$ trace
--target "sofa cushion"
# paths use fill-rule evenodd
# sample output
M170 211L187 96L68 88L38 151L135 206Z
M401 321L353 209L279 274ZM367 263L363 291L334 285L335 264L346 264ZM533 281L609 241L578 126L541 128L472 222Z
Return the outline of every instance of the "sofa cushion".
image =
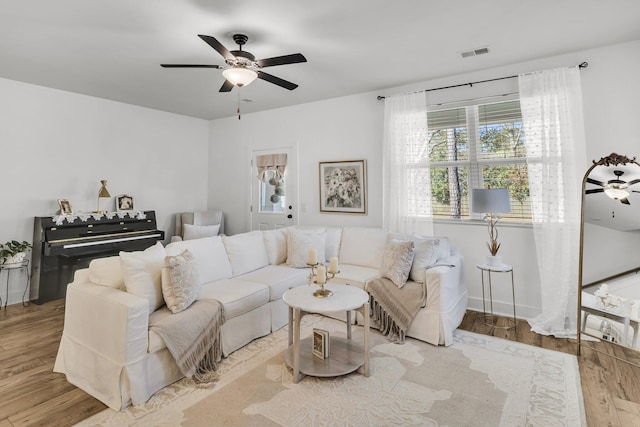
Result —
M262 230L263 237L269 260L269 264L274 265L285 263L287 258L287 231L284 227L280 229L270 230Z
M326 227L325 250L325 259L328 260L332 257L339 257L341 239L342 235L342 227Z
M325 262L325 243L326 233L324 228L311 229L297 228L288 228L287 250L288 248L287 264L292 267L297 268L301 268L308 267L307 263L310 249L315 249L317 256L317 262L321 263Z
M409 276L412 266L414 255L414 245L413 241L403 241L393 240L388 246L385 252L381 272L383 277L390 279L398 288L402 288L405 284Z
M269 259L262 232L257 230L230 236L223 236L223 241L231 266L234 277L256 270L269 264Z
M218 236L219 232L220 224L212 225L201 225L183 224L183 240L189 240L198 239L206 237Z
M129 252L121 251L119 254L124 281L127 292L138 296L147 299L150 313L161 307L164 303L162 292L161 279L161 269L164 264L165 253L165 249L159 241L156 244L143 251Z
M367 283L371 280L381 277L381 273L380 269L347 264L340 264L340 274L331 279L329 283L332 284L347 284L358 287L362 289L365 289Z
M269 286L270 292L270 302L281 298L283 293L290 288L308 284L308 280L309 270L297 269L282 265L270 265L254 272L248 273L242 276L242 279L252 281L263 283Z
M426 270L434 265L438 259L438 252L440 244L440 239L436 238L428 238L414 237L414 258L410 274L410 280L420 283L425 283L425 274Z
M125 285L119 256L113 256L109 257L94 259L89 263L89 280L94 283L99 285L122 290L125 290Z
M194 258L198 269L200 285L222 279L227 279L232 277L232 271L230 262L220 236L213 236L200 239L180 241L169 244L166 248L166 255L174 256L180 254L187 248Z
M342 231L342 235L339 258L341 264L350 264L380 269L382 265L382 261L387 242L388 232L380 228L352 227L345 227Z
M198 270L195 259L187 248L181 254L173 256L166 256L164 265L162 268L162 291L164 299L168 309L174 314L181 312L190 306L198 297L200 293L201 286L198 275Z
M214 299L219 301L223 304L225 319L228 320L253 310L269 302L269 288L266 284L245 280L241 277L237 277L230 279L222 280L203 285L201 291L199 299Z

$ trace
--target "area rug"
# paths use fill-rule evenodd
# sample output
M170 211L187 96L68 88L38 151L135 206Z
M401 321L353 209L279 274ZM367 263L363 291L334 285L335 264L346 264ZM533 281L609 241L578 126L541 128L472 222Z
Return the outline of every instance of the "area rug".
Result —
M220 364L220 379L212 389L197 388L190 380L182 380L160 391L144 404L118 412L108 409L78 424L84 426L393 426L586 426L578 367L575 356L463 331L455 331L453 344L449 347L436 347L410 338L403 345L390 343L376 331L371 331L371 373L368 378L358 372L335 378L304 377L298 384L293 384L291 371L284 362L284 351L287 346L287 327L253 342L231 355ZM345 334L345 323L316 315L302 318L302 336L309 336L314 326L338 335ZM355 327L354 340L362 342L363 329Z

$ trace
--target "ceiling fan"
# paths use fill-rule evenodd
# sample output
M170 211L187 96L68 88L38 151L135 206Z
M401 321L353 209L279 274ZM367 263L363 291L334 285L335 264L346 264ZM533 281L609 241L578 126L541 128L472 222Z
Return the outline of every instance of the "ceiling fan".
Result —
M624 204L630 205L628 197L631 192L640 193L640 191L628 189L630 186L635 184L640 183L640 179L635 179L628 182L620 180L625 171L619 170L612 171L617 178L610 180L606 183L591 178L587 178L587 182L602 187L601 188L585 190L585 194L590 194L603 192L611 198L619 201Z
M183 64L160 64L165 68L212 68L223 69L222 73L226 80L219 91L222 92L230 92L234 86L242 87L249 84L258 78L277 85L289 90L294 90L298 85L267 73L260 70L263 68L274 66L306 62L306 58L299 53L256 60L254 55L247 51L242 50L242 46L248 41L248 37L243 34L234 34L233 39L240 48L231 51L227 50L218 40L211 36L203 35L197 35L203 40L223 57L228 67L217 65Z

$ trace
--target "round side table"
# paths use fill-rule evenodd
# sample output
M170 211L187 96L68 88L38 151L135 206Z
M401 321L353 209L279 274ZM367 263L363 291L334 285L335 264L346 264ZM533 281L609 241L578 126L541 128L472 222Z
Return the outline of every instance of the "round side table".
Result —
M483 304L482 322L493 329L503 329L507 330L514 329L517 333L517 324L515 302L514 280L513 273L513 268L511 265L503 264L499 266L495 266L486 264L478 264L477 267L481 273L482 286ZM497 326L495 320L493 309L492 284L492 280L491 277L492 273L510 273L511 279L512 296L513 316L513 324L509 326ZM485 285L485 277L486 275L489 291L489 303L490 311L488 314L486 308Z
M304 374L319 377L331 377L345 375L364 366L364 376L369 376L369 297L368 293L354 286L339 284L328 284L324 287L334 292L330 297L322 298L313 296L314 287L301 286L287 290L283 295L283 300L288 306L289 348L285 355L285 361L293 370L293 381L297 384ZM314 313L323 314L346 310L347 318L347 339L330 335L330 356L325 359L319 359L312 354L311 337L300 341L300 323L301 317L308 313ZM364 347L352 341L351 326L351 310L359 311L364 316Z

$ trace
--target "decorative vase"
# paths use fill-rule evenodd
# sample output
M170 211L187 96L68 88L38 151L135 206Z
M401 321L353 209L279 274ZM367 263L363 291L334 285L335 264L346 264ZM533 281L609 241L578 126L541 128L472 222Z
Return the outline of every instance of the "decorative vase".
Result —
M487 256L487 260L486 261L487 265L497 267L499 267L503 265L502 261L502 257L498 255L494 255L496 256Z

